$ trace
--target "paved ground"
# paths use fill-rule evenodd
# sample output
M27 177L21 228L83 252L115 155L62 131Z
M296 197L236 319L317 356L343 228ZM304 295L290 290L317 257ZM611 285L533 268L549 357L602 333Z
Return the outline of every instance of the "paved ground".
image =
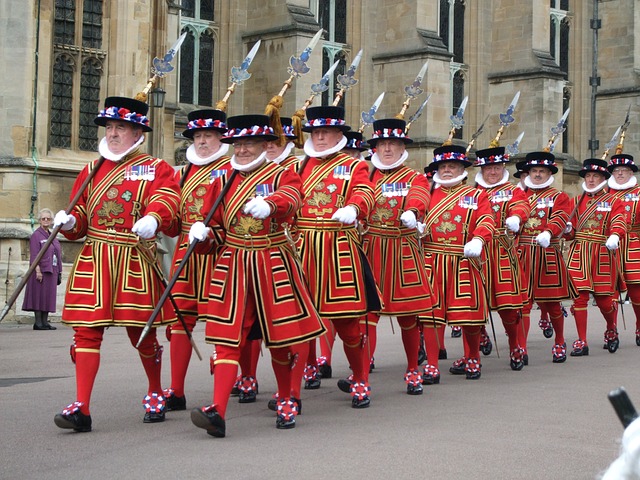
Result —
M53 424L53 415L75 399L74 371L68 353L72 332L63 326L52 332L35 332L28 326L0 325L0 478L42 479L133 478L313 478L387 478L594 479L617 455L622 428L606 397L609 391L623 384L636 406L640 407L639 347L635 346L633 324L621 333L621 349L613 355L601 349L604 321L591 306L590 357L571 358L564 364L551 364L551 343L535 325L530 336L530 365L521 372L512 372L508 366L506 337L499 327L498 338L501 360L494 353L483 359L483 373L479 382L443 373L441 385L429 387L421 397L406 396L403 380L404 366L398 327L393 335L388 321L380 322L376 369L371 377L373 396L371 408L360 411L351 409L349 397L335 387L336 378L324 381L321 389L303 392L304 409L294 430L276 431L274 414L265 407L275 386L266 351L259 365L260 394L257 403L240 405L233 398L227 415L227 439L214 439L190 423L189 411L169 413L164 424L143 425L141 400L147 389L141 365L122 328L106 332L101 367L95 387L92 408L94 431L80 435L61 430ZM187 385L188 408L210 403L212 384L207 361L199 362L194 354ZM449 360L442 362L445 370L462 352L461 340L447 337ZM343 353L338 349L334 361L334 378L348 375ZM205 357L211 350L202 340L202 325L195 331L199 347ZM571 316L567 325L568 344L576 338ZM163 378L169 384L168 350Z

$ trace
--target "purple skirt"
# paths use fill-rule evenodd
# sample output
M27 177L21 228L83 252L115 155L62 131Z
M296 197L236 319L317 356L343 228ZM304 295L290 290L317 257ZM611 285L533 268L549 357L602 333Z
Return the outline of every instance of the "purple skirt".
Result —
M43 279L41 283L37 281L35 270L30 277L26 285L25 295L22 308L25 311L42 311L55 313L56 307L57 275L51 273L43 273Z

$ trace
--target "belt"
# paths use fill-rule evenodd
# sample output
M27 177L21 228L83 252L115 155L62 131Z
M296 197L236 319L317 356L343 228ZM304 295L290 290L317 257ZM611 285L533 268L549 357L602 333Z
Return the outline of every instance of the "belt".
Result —
M238 235L227 233L225 240L225 245L244 250L262 250L283 245L288 243L288 240L284 232L275 232L277 233L266 235Z
M296 223L299 230L315 230L338 231L355 229L355 224L347 225L335 220L320 218L308 218L298 217Z
M537 235L531 235L521 234L519 238L520 238L519 245L525 245L530 244L534 246L538 246L537 241L536 242ZM560 239L559 239L555 237L551 237L550 245L555 246L560 246Z
M434 253L454 256L458 256L460 257L464 255L464 246L460 245L449 245L440 243L430 242L423 242L423 248L425 253Z
M374 225L368 225L366 231L367 234L384 237L407 237L414 236L416 233L415 229L411 229L392 226Z
M575 236L575 240L579 241L596 243L600 244L604 244L608 238L604 235L598 234L589 234L580 232L576 232Z
M119 231L111 229L109 230L99 230L92 227L89 227L87 234L87 239L95 241L108 243L120 246L135 247L139 242L139 237L134 233L130 231Z

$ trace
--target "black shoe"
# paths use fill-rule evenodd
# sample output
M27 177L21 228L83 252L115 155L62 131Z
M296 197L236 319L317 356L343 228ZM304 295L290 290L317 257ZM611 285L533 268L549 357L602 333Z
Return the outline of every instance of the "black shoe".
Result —
M422 395L423 391L422 383L417 385L407 385L407 394L412 395Z
M427 357L425 348L424 347L424 343L422 343L418 351L418 364L419 366L423 364L426 360Z
M525 365L524 361L524 357L519 360L518 360L511 358L510 361L510 368L515 371L519 371L522 370Z
M312 390L315 389L319 389L321 385L321 380L317 375L316 377L310 380L305 381L304 389L308 389Z
M554 330L553 332L553 327L549 327L544 329L543 330L543 336L546 338L550 338L553 336Z
M350 380L346 379L339 379L337 383L338 388L342 391L346 393L350 393L351 391L351 387L352 383Z
M273 411L277 411L277 407L278 399L276 398L271 398L268 402L268 406L267 404L268 409Z
M481 343L480 350L483 355L487 356L491 354L493 347L492 342L489 340L482 344Z
M445 349L439 349L438 359L441 360L447 359L447 350Z
M522 358L524 366L528 366L529 362L529 358L527 353L525 353Z
M451 333L451 337L454 338L458 338L462 336L462 332L461 329L452 329Z
M422 383L424 385L432 385L439 384L440 382L440 375L431 375L427 374L427 375L423 374L423 378Z
M240 391L238 401L240 403L252 403L256 402L256 396L257 398L256 391L254 390L249 390L248 392L244 392Z
M325 364L319 366L319 374L321 378L328 379L332 378L332 369L331 365Z
M584 345L586 346L573 348L573 349L570 354L570 356L574 357L583 356L588 356L589 354L589 345Z
M480 378L481 376L481 372L479 371L475 371L477 372L465 372L466 378L466 379L471 380L476 380Z
M50 330L57 330L57 327L54 326L49 323L46 323L43 329Z
M144 418L143 419L143 423L159 423L164 421L165 419L165 414L164 410L161 412L145 412Z
M198 427L206 430L209 435L219 438L225 437L226 431L226 425L225 421L216 410L214 406L207 407L201 408L196 408L191 411L191 419L193 424Z
M181 396L179 397L174 394L170 394L165 396L166 406L166 411L181 411L186 410L186 396Z
M33 330L50 330L46 327L45 327L34 324L33 326Z
M456 375L461 375L465 374L465 371L466 361L463 357L462 359L456 360L452 365L449 370L451 374Z
M635 342L636 340L636 345L640 347L640 330L636 330L636 335Z
M72 429L77 432L90 432L92 429L92 420L90 415L85 415L79 411L72 414L67 414L59 413L55 415L54 422L59 428L66 429Z
M279 415L276 419L276 428L279 429L290 429L295 428L295 417L294 417L289 420L285 420L281 417Z
M352 398L352 408L360 409L364 408L368 408L370 404L370 399L367 395L365 397L359 400L355 397Z

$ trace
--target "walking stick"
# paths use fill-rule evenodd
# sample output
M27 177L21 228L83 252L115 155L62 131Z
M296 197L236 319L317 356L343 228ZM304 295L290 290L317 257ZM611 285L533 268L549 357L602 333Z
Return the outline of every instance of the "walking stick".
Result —
M60 230L62 225L54 227L46 242L43 244L41 249L11 296L6 302L5 306L0 314L0 322L4 318L25 286L33 272L46 252L48 248L55 239ZM85 191L87 187L104 161L104 157L100 157L96 162L94 166L85 179L65 210L65 214L69 215Z
M167 286L167 282L152 254L145 239L140 238L140 251L150 264L154 271L166 290ZM168 297L171 302L188 338L193 349L196 353L200 361L202 361L202 357L198 348L193 339L192 333L188 328L185 320L173 296L169 293Z
M195 249L197 242L191 242L183 258L176 269L173 276L167 285L163 293L141 333L140 337L136 346L137 349L148 333L164 303L169 296L172 289L176 282L178 277L186 265L191 255ZM238 170L232 170L227 182L223 187L220 193L216 199L211 209L208 213L204 221L205 226L209 223L230 187L237 174Z

